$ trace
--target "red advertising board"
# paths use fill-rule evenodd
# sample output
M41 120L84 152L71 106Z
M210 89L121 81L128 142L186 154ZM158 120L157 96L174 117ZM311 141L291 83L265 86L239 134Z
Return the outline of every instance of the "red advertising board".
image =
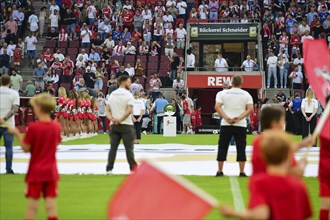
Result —
M233 76L234 75L225 74L227 75L220 74L216 74L212 73L208 74L202 73L204 74L188 74L187 77L187 86L189 89L198 88L222 88L224 83L225 82L229 82L227 83L231 84L231 80ZM242 88L251 89L258 89L262 88L262 75L242 75L243 77L243 83Z

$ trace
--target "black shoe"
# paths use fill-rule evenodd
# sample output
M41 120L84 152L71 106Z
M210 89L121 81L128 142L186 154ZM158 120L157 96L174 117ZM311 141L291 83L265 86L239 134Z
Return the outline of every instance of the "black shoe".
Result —
M224 173L222 172L217 172L215 176L216 177L223 177L224 175Z
M240 173L239 176L240 177L249 177L244 173Z
M8 171L7 170L6 174L14 174L14 171L12 170Z

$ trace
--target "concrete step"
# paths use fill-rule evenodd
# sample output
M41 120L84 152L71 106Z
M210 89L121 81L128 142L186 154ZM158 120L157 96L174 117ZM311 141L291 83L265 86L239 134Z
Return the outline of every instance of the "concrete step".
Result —
M168 102L172 102L172 99L176 98L175 97L175 90L172 88L162 88L160 89L165 98Z
M274 97L280 90L285 94L287 98L290 97L291 93L291 89L285 88L276 88L278 89L272 88L268 88L270 89L266 89L265 92L265 97L267 97L269 99L275 98Z

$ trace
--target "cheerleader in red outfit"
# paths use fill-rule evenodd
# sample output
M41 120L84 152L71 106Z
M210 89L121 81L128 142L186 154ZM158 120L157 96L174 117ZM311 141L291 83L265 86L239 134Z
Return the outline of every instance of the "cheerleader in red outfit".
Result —
M64 87L60 87L58 90L59 99L58 100L56 108L56 119L60 124L62 128L63 134L64 136L68 136L69 132L68 120L67 109L68 100L66 90Z
M70 91L68 94L70 101L68 103L68 108L67 110L69 121L68 123L70 128L70 133L69 133L71 137L69 139L74 138L77 132L75 121L76 117L77 117L76 112L77 114L76 107L76 99L74 91Z
M98 119L97 121L98 115L98 104L97 106L96 101L94 97L92 97L90 98L91 106L91 111L88 115L89 119L91 122L92 127L93 129L93 133L96 135L98 132Z
M90 97L88 93L84 93L84 123L86 127L87 135L88 136L90 136L93 131L93 126L91 122L91 120L89 120L89 113L91 113L91 106Z
M81 136L86 136L87 132L86 131L86 126L84 124L84 106L85 102L83 98L83 93L81 93L83 92L79 93L78 98L79 98L78 105L77 122L77 127L79 128Z

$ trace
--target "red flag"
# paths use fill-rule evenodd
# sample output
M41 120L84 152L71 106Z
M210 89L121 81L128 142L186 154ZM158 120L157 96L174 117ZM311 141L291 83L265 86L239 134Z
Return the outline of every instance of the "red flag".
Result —
M135 172L126 179L120 188L116 193L109 205L108 212L108 219L202 219L211 209L217 205L216 200L203 193L203 192L178 177L171 176L158 168L155 165L148 162L143 162Z
M326 104L325 98L327 94L330 94L330 53L326 43L325 39L319 39L317 40L304 40L303 47L304 64L308 81L314 92L316 96L321 103L324 108Z

